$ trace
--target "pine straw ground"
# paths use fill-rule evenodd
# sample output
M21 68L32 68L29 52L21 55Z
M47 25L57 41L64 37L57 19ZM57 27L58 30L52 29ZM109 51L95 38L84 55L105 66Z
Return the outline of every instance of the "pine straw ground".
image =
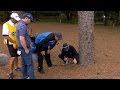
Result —
M40 74L37 70L37 62L38 61L34 60L34 67L36 79L120 79L120 38L120 27L116 27L114 28L110 26L105 27L101 25L95 25L94 38L95 38L94 42L95 52L95 64L93 65L85 66L69 64L70 65L62 65L63 63L58 57L58 55L60 52L62 45L64 42L68 42L70 44L74 45L77 50L78 50L78 25L65 24L53 23L32 23L31 26L33 31L32 32L33 34L38 33L40 33L46 31L51 31L62 32L63 34L63 40L59 42L60 44L55 47L51 52L52 63L58 65L50 68L47 67L45 60L44 61L44 68L45 74ZM6 79L9 77L7 76L9 69L8 64L7 66L1 67L0 68L0 78L2 79ZM0 36L0 42L1 40L0 47L0 51L2 51L2 53L5 53L9 55L6 46L3 46L3 43L1 35ZM21 79L22 74L23 73L14 71L15 79ZM19 56L19 66L21 66L21 59ZM0 25L1 29L3 28Z

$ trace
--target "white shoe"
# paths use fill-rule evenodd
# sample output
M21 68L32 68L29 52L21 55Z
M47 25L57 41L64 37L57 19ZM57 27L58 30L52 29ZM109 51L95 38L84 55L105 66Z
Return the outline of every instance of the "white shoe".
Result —
M28 79L30 79L30 77L25 78Z

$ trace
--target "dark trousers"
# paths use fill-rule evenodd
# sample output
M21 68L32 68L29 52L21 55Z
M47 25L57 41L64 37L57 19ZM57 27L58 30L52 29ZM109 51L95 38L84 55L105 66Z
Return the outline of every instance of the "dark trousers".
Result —
M52 64L50 54L47 54L47 50L49 49L45 48L44 51L45 51L45 55L42 55L40 51L37 52L38 58L38 65L39 71L42 71L43 69L43 57L45 57L46 62L49 68L50 66L51 68Z
M58 55L58 57L62 59L65 64L66 61L64 59L65 56L68 58L70 58L74 59L74 57L77 61L77 65L79 62L79 54L77 52L76 55L72 56L74 55L66 55L68 56L65 55L61 53L61 54Z

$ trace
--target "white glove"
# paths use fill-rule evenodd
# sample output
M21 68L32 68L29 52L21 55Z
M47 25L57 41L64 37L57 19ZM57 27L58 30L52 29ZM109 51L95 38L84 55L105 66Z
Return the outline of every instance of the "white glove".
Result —
M64 61L65 61L67 65L68 63L68 58L66 57L64 57Z
M19 50L17 50L17 55L21 55L21 51Z
M64 57L64 61L67 61L69 59L66 57Z
M74 64L77 64L77 60L75 58L73 61Z

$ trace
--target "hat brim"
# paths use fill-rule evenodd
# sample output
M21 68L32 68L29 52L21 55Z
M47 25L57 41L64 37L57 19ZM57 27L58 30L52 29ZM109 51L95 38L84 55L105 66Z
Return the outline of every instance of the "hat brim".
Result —
M66 46L62 48L64 48L65 49L69 47L67 46Z
M14 18L16 21L20 21L21 19L18 17Z
M68 46L67 48L63 48L64 51L68 51L69 50Z

